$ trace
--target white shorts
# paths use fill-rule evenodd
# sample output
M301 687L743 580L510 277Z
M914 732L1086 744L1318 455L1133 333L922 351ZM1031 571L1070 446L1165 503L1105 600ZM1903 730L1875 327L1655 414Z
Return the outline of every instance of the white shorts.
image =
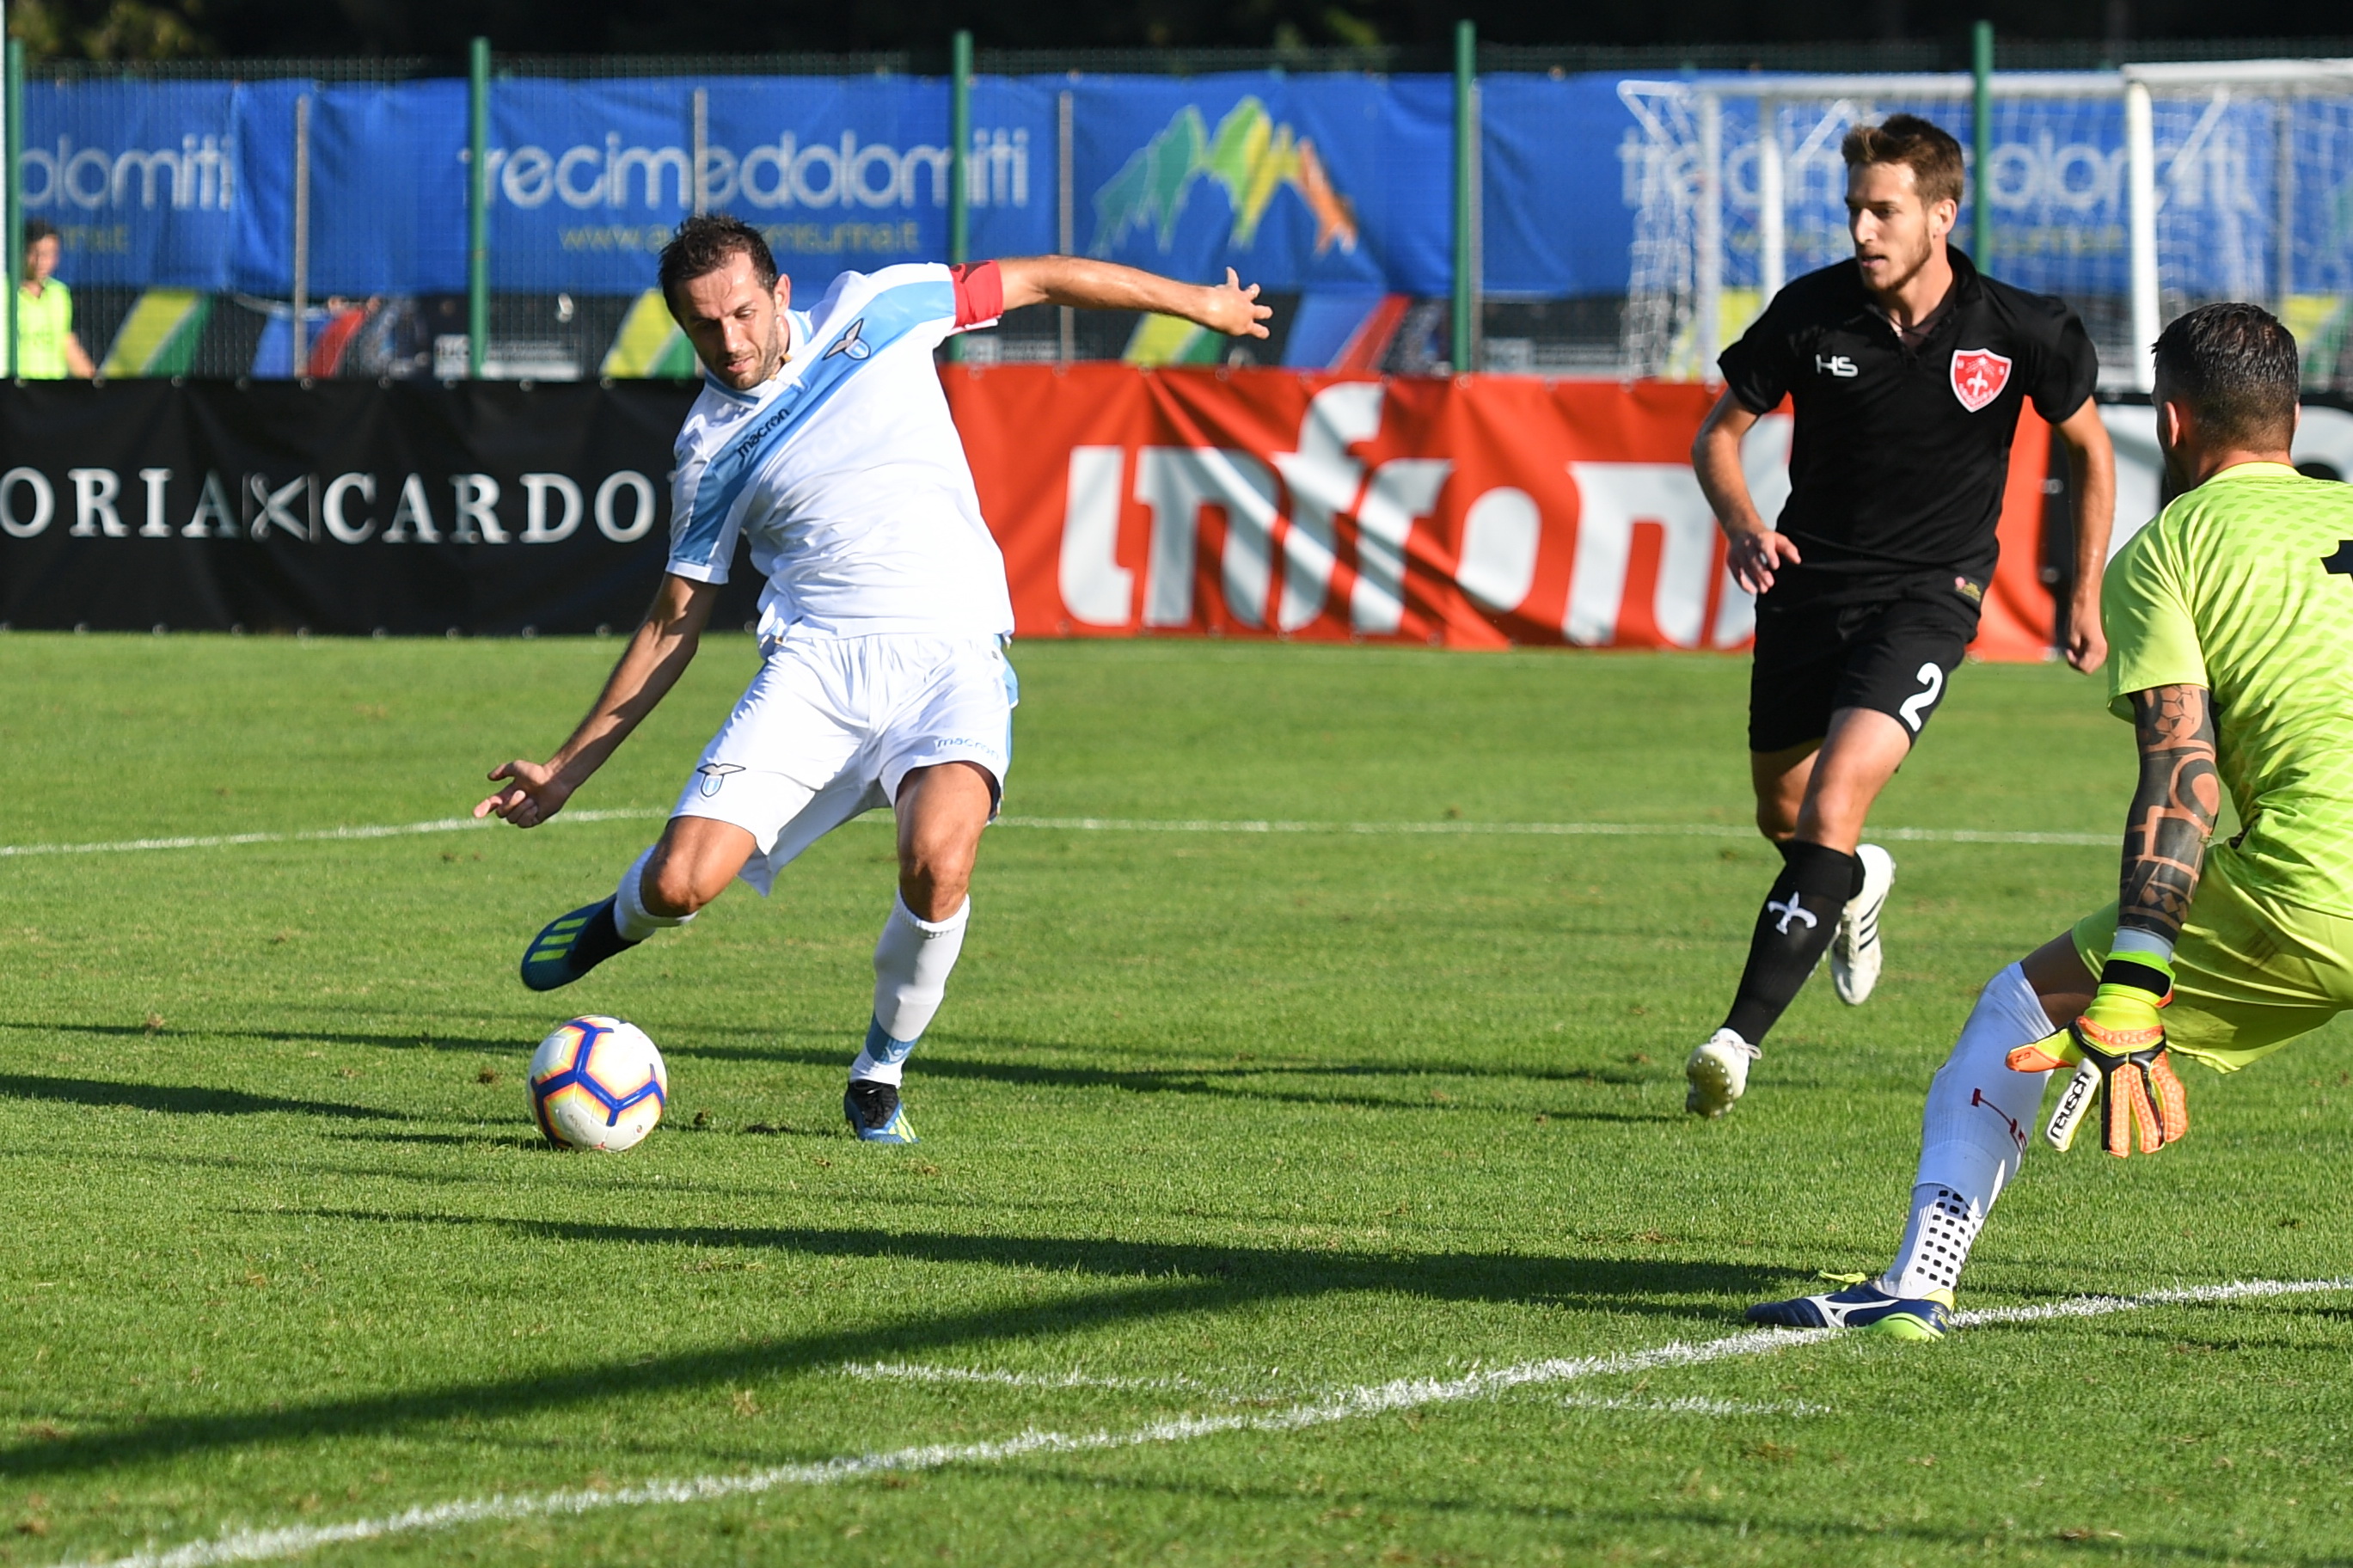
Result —
M824 835L859 815L891 805L909 771L953 761L971 762L986 770L999 801L1011 754L1010 710L1018 701L1016 679L997 639L885 634L838 638L788 635L775 646L686 784L671 815L727 821L752 833L758 848L739 875L765 896L784 867Z

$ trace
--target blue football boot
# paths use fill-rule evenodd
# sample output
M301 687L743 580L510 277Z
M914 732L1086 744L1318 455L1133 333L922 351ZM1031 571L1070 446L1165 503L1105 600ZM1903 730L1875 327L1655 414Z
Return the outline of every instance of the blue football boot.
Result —
M869 1079L851 1080L845 1093L844 1112L852 1131L860 1141L896 1144L913 1144L919 1141L912 1130L895 1086Z
M522 982L533 991L544 992L571 984L604 960L637 943L622 940L614 921L615 898L608 897L600 902L570 912L554 921L540 931L525 952L521 964Z
M1844 1288L1833 1292L1751 1305L1746 1311L1748 1321L1793 1329L1844 1328L1906 1341L1935 1341L1955 1329L1953 1292L1939 1288L1919 1299L1895 1298L1860 1276L1825 1275L1825 1279L1844 1282Z

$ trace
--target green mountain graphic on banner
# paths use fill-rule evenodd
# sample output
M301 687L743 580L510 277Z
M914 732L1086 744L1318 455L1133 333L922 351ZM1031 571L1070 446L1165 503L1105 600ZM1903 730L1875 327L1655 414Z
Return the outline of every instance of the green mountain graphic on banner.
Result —
M1096 226L1093 254L1106 256L1133 230L1151 227L1164 254L1173 247L1176 227L1197 182L1206 177L1225 190L1232 215L1230 243L1247 249L1279 190L1295 190L1316 220L1315 254L1322 255L1336 243L1344 252L1354 252L1359 234L1352 204L1335 190L1311 138L1298 137L1289 124L1277 124L1259 98L1244 97L1210 132L1198 106L1187 105L1094 194Z

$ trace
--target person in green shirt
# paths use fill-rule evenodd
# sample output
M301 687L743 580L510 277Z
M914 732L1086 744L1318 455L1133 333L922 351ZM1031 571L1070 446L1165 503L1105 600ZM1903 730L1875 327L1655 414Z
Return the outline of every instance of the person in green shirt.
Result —
M1992 1205L2020 1167L2048 1079L2072 1066L2043 1137L2063 1151L2098 1105L2102 1143L2109 1154L2152 1153L2188 1133L2187 1095L2169 1061L2175 1053L2230 1073L2353 1010L2353 485L2305 477L2289 464L2300 390L2296 343L2277 320L2253 305L2228 303L2195 310L2169 325L2155 345L2157 434L2178 499L2115 555L2103 582L2111 710L2135 723L2141 767L2124 835L2119 898L1989 982L1929 1091L1909 1222L1894 1263L1880 1277L1840 1276L1848 1289L1750 1307L1751 1321L1794 1328L1856 1328L1907 1339L1937 1339L1952 1326L1953 1287ZM2242 829L2208 849L2227 789Z
M63 379L69 375L86 379L94 377L97 369L72 330L72 300L68 287L54 277L61 245L54 226L35 218L25 223L24 272L16 307L16 375L22 379Z

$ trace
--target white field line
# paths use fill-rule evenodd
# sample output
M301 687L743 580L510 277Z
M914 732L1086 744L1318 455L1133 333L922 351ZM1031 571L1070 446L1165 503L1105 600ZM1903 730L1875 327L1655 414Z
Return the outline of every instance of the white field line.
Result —
M1832 1413L1830 1406L1799 1401L1763 1404L1695 1396L1651 1400L1568 1395L1557 1402L1564 1407L1603 1411L1697 1415L1711 1416L1782 1415L1814 1415Z
M1461 820L1366 822L1004 816L997 820L999 826L1073 831L1205 834L1431 836L1641 837L1749 839L1757 837L1754 827L1718 824L1633 824L1601 822L1483 822ZM1873 839L1928 842L2116 847L2121 843L2121 831L2107 834L1904 827L1870 828Z
M2353 1276L2306 1281L2249 1281L2172 1289L2129 1297L2086 1297L2036 1306L1976 1310L1956 1314L1955 1322L1964 1328L2075 1318L2096 1317L2158 1305L2196 1304L2353 1289Z
M1287 1433L1420 1407L1486 1399L1525 1387L1700 1364L1821 1342L1843 1330L1752 1331L1695 1344L1680 1342L1617 1355L1537 1361L1446 1379L1411 1378L1342 1390L1280 1410L1256 1414L1178 1416L1117 1432L1074 1434L1032 1430L996 1442L923 1446L730 1474L659 1480L605 1490L570 1490L450 1501L349 1523L238 1531L116 1560L106 1568L205 1568L293 1557L330 1545L437 1531L474 1523L570 1517L617 1508L718 1501L794 1487L825 1486L875 1474L998 1464L1031 1455L1100 1452L1185 1442L1236 1432ZM2161 1306L2353 1290L2353 1278L2302 1281L2255 1281L2154 1291L2128 1298L2102 1297L1961 1314L1966 1325L2010 1324L2101 1316Z
M1003 816L995 825L1003 828L1058 831L1229 835L1437 836L1445 837L1614 837L1747 839L1756 836L1752 828L1719 824L1628 824L1599 822L1514 822L1436 821L1350 822ZM96 843L0 845L0 858L197 849L262 844L365 840L476 830L496 826L496 818L459 817L394 825L374 825L309 830L161 837ZM1873 839L1942 843L2116 847L2121 841L2120 832L2107 834L1898 827L1873 828ZM668 815L662 807L565 811L551 821L580 823L661 818ZM886 818L871 816L855 820L880 822Z
M221 847L255 844L364 840L475 830L495 826L498 819L461 817L395 825L376 825L284 832L254 832L227 835L166 837L82 844L0 845L0 857L94 854ZM624 808L562 813L554 821L594 822L665 816L667 813L658 808Z
M1217 1393L1202 1382L1187 1377L1134 1378L1094 1376L1079 1372L1039 1373L992 1369L970 1369L913 1363L850 1363L841 1366L840 1375L860 1380L896 1381L933 1384L974 1384L1012 1387L1052 1389L1092 1388L1124 1390L1181 1390ZM1248 1396L1219 1394L1219 1397L1238 1400Z

